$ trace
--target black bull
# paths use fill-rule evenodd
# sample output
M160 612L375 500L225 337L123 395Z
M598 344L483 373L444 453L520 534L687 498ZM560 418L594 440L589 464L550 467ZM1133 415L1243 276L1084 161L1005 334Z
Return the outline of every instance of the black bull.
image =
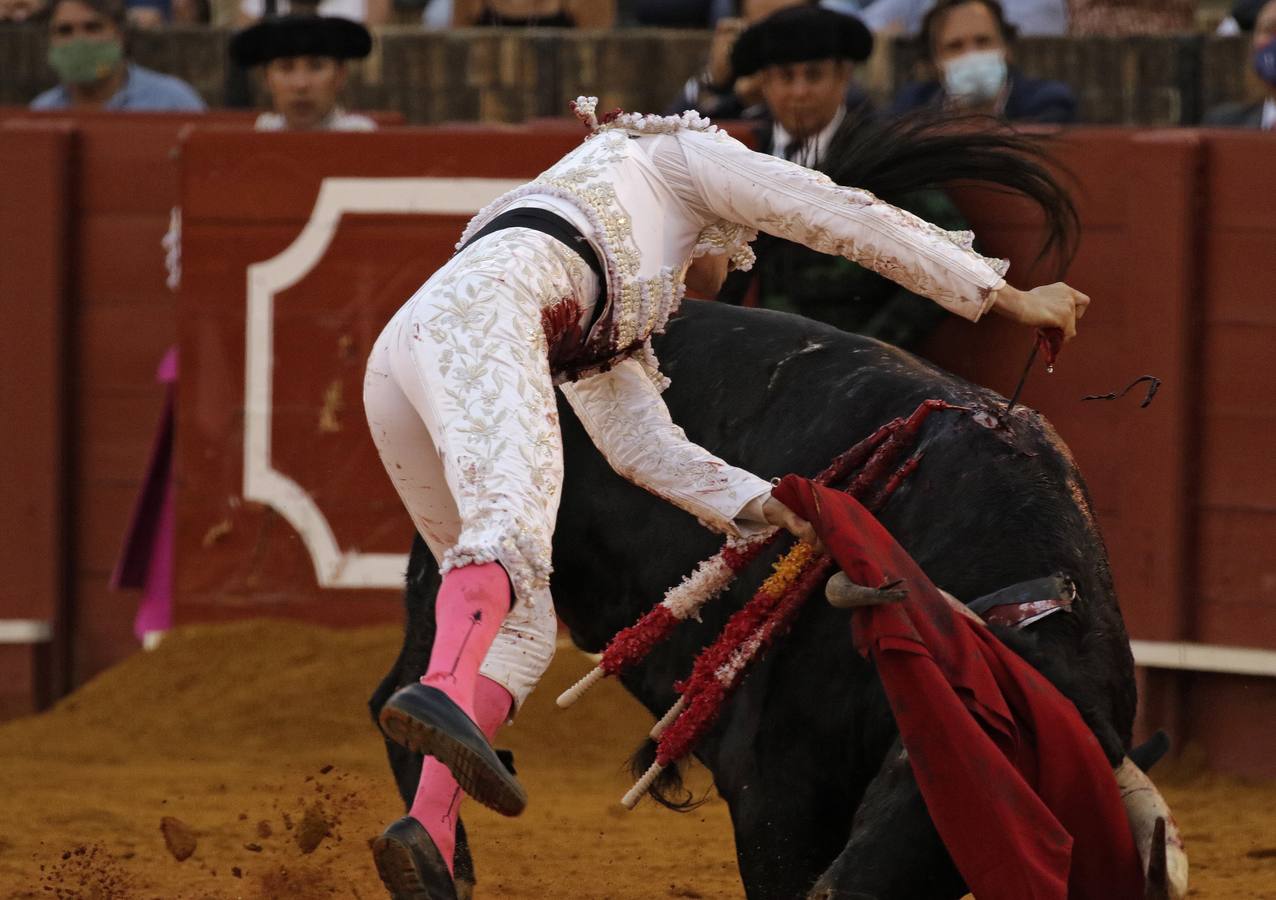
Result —
M812 597L789 635L758 661L697 753L731 810L741 877L749 898L843 897L956 898L965 890L928 817L907 765L900 761L893 718L871 666L852 650L848 614ZM1136 701L1132 661L1101 538L1081 478L1060 439L1038 415L1020 408L1006 427L991 429L960 412L933 415L918 437L926 458L878 515L936 583L966 601L1014 583L1060 571L1072 577L1079 591L1072 613L1052 616L1011 640L1076 702L1115 765L1129 742ZM888 346L784 314L689 301L656 348L672 384L665 395L672 414L691 439L765 478L792 472L813 475L847 447L929 397L995 411L1005 400ZM614 475L566 405L560 403L566 478L555 541L553 591L558 612L580 648L598 652L721 543L689 516ZM771 555L706 610L703 623L687 622L642 665L621 677L625 687L657 717L676 700L671 684L688 673L694 657L757 586ZM422 675L432 640L437 568L418 538L408 570L406 638L401 655L371 701L374 718L393 689ZM421 760L390 744L390 760L406 803L414 792ZM468 849L458 853L458 875L468 870ZM650 724L633 722L636 737Z

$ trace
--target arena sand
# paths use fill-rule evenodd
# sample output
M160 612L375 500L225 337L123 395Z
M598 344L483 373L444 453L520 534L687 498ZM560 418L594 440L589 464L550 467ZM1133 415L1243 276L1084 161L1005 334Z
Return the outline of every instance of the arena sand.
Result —
M0 897L69 900L384 897L366 843L402 811L386 768L381 741L366 712L366 698L396 654L400 635L392 627L335 632L302 625L259 621L226 626L182 628L151 653L140 653L96 679L48 713L0 726ZM553 697L589 665L582 656L564 649L515 727L502 736L533 799L525 815L514 820L466 807L479 873L479 898L741 898L727 811L717 798L690 814L675 815L646 802L630 814L616 802L630 784L622 764L651 721L614 683L605 683L569 712L555 709ZM1186 833L1194 869L1194 898L1276 898L1276 786L1181 772L1163 785ZM702 771L692 779L701 792L710 784Z

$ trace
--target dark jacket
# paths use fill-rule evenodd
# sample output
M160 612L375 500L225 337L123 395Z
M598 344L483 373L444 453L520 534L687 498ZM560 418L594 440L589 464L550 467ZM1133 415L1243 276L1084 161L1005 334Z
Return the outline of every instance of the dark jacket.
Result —
M1205 126L1248 128L1257 129L1261 127L1263 109L1265 101L1261 100L1256 102L1246 103L1233 102L1216 106L1207 113L1201 122Z
M754 246L758 261L752 271L731 273L717 298L736 305L743 301L752 283L757 283L757 304L762 307L794 313L914 351L949 315L944 308L853 262L761 233ZM968 225L947 194L938 190L923 190L901 199L898 206L948 230L962 230Z
M1002 115L1011 121L1050 123L1069 123L1076 120L1077 101L1070 88L1061 81L1028 78L1016 70L1010 69L1010 90ZM899 114L942 102L945 95L940 81L908 83L897 93L891 112Z
M914 351L949 315L942 307L847 259L829 255L762 233L754 245L757 261L752 271L731 273L718 296L718 300L739 305L743 301L756 283L756 300L760 307L791 312ZM964 230L968 225L948 195L940 190L922 190L900 200L898 205L930 222L950 230ZM757 124L755 146L769 153L772 148L772 125L768 119ZM848 111L850 116L864 115L863 109Z

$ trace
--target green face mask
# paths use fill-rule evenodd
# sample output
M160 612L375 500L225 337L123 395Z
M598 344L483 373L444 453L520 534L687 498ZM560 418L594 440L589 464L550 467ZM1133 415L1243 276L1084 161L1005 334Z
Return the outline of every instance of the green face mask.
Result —
M104 41L77 39L64 44L50 47L48 57L49 64L64 83L85 84L101 80L109 75L122 59L122 43L117 40Z

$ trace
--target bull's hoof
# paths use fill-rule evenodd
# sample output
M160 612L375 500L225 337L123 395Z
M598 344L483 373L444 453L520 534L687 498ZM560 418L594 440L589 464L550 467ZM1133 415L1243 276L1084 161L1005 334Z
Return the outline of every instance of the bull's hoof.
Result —
M437 688L415 683L398 690L385 704L378 720L386 736L414 752L433 756L446 766L465 793L497 812L507 816L518 816L526 808L527 796L521 785L495 752L481 730L457 704Z
M379 876L393 900L458 900L458 894L445 862L433 841L422 825L410 816L394 822L373 842L372 849Z

